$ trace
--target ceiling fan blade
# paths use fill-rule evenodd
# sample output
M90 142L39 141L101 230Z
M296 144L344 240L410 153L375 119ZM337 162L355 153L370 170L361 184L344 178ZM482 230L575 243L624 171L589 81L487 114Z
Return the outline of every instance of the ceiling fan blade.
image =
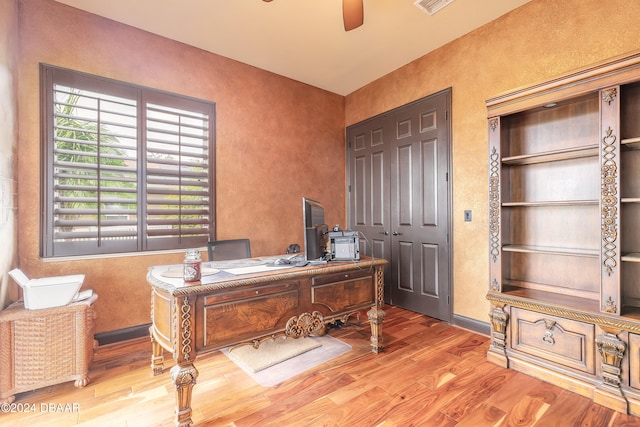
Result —
M343 18L345 31L349 31L358 27L363 24L363 0L343 0Z

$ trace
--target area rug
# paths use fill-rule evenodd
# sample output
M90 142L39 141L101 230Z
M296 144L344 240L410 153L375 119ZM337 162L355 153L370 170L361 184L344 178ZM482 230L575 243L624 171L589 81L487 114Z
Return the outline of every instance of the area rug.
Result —
M351 346L328 335L318 337L309 337L297 339L281 337L263 342L257 350L250 345L224 349L222 351L225 355L258 383L263 386L269 387L274 386L325 362L344 354L351 350Z

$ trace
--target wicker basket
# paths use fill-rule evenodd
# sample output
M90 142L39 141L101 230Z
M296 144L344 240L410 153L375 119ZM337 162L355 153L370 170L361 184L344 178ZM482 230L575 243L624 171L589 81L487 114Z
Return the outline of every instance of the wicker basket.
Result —
M93 336L95 315L93 304L98 299L95 293L89 299L64 306L37 310L26 310L22 302L15 303L0 312L0 403L11 403L14 399L14 394L73 380L76 387L85 387L89 381L88 372L96 343Z

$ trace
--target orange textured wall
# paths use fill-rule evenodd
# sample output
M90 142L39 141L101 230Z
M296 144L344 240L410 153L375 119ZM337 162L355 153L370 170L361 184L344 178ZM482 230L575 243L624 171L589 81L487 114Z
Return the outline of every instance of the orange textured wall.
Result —
M182 262L183 253L47 261L39 258L40 212L40 178L39 62L46 63L169 91L214 101L217 109L216 174L217 196L217 235L218 239L248 237L252 242L252 251L256 256L283 253L290 242L302 243L302 195L323 201L329 224L345 222L345 198L344 97L321 90L256 68L197 49L48 0L18 0L20 48L19 76L18 229L19 266L31 277L65 274L86 273L84 288L92 288L99 294L97 332L110 331L150 322L150 291L145 279L148 266Z
M453 221L453 276L454 314L487 322L488 303L483 299L488 287L489 268L488 245L488 172L487 165L488 149L486 99L522 86L537 83L575 69L640 48L640 39L637 31L640 2L623 0L532 0L531 2L364 87L346 97L346 124L349 125L448 87L452 87ZM463 222L463 210L473 210L473 222Z
M183 254L148 255L49 262L39 258L39 214L40 210L38 62L43 62L215 101L217 105L217 132L218 238L250 237L255 255L264 255L282 251L289 242L301 241L300 196L307 195L325 202L328 222L345 224L344 127L451 86L452 90L453 218L453 276L454 314L486 322L488 305L484 298L488 273L487 178L487 140L485 99L500 93L544 80L573 69L640 48L636 30L640 2L624 0L536 0L346 96L342 97L74 9L50 0L17 0L19 7L20 48L19 77L18 204L19 208L18 245L20 266L31 276L85 272L86 286L100 292L98 333L149 322L149 291L144 279L149 265L179 262ZM473 209L473 222L463 222L463 210Z
M18 132L17 115L17 72L18 28L17 24L18 10L16 0L0 1L0 154L0 240L2 244L0 248L0 310L17 298L17 289L7 274L15 264L17 250L16 245L16 230L15 179L14 175Z

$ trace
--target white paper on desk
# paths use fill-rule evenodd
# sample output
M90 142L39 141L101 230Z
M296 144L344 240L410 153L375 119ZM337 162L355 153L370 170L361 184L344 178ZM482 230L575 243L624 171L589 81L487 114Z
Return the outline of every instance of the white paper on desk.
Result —
M244 267L240 268L228 269L223 270L234 275L239 275L265 272L282 269L286 269L294 267L293 265L270 266L262 265L256 266Z

